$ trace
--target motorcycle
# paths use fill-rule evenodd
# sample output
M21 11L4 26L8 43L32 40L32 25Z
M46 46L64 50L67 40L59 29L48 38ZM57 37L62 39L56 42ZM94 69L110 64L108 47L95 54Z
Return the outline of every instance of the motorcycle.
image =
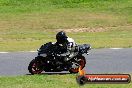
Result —
M88 56L88 52L91 48L89 44L78 45L76 48L76 55L72 58L66 62L65 63L63 59L66 57L60 57L59 55L64 52L63 51L61 48L62 47L57 47L56 45L51 42L47 43L41 46L38 50L38 54L30 63L28 67L29 72L33 75L34 74L39 74L43 72L41 71L50 72L54 72L69 71L71 73L78 73L79 69L80 66L82 70L85 66L86 62L85 56L84 58L83 54L87 54Z

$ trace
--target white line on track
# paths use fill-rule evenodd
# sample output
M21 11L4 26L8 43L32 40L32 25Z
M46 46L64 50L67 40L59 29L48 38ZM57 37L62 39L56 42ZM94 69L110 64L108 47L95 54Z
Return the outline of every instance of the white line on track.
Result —
M124 49L122 48L108 48L111 49L117 50L120 49ZM22 52L38 52L36 51L19 51ZM0 52L2 54L7 53L11 53L9 52Z
M38 52L36 51L17 51L20 52ZM3 54L10 53L12 52L0 52L0 54Z
M10 53L8 52L0 52L1 53Z
M30 52L38 52L36 51L27 51Z

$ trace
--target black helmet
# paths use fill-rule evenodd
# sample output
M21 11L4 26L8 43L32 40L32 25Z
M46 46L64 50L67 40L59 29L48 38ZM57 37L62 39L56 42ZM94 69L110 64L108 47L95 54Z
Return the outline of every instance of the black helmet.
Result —
M64 43L66 41L67 37L65 32L63 31L61 31L56 34L56 39L58 43Z

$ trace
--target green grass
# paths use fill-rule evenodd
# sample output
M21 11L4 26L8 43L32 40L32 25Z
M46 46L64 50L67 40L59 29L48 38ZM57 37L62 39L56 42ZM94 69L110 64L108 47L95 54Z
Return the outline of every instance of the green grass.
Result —
M87 33L84 32L80 33L69 33L68 35L73 38L75 39L75 40L78 44L89 43L91 44L93 48L104 48L117 47L121 47L125 48L132 47L132 32L130 31L120 31L122 32L115 31L112 31L108 32L103 32ZM38 32L32 32L28 33L24 32L26 33L16 34L12 34L0 35L0 36L4 38L0 40L1 41L0 46L1 51L22 51L35 50L41 46L41 44L51 41L55 42L56 41L55 38L55 32L40 32L36 33Z
M99 48L120 47L126 47L124 48L132 47L132 9L132 0L0 0L0 51L19 51L36 50L42 44L51 41L55 41L55 35L57 31L62 30L68 31L68 35L69 35L75 39L79 44L85 43L89 43L91 44L93 48ZM70 29L77 30L81 28L83 32L78 31L80 32L73 33Z
M82 86L79 86L76 81L76 76L78 75L65 74L67 75L43 75L25 76L9 77L0 77L0 88L132 88L132 82L128 84L86 84Z

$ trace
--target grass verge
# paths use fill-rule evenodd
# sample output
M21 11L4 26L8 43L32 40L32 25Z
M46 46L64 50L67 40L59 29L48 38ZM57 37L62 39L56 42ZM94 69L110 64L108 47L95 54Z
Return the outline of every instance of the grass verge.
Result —
M128 84L86 84L83 86L79 86L76 81L76 75L68 74L64 74L66 75L43 75L25 76L9 77L0 77L0 88L81 88L79 87L86 88L132 88L132 82Z
M92 48L112 48L116 47L131 48L132 46L132 31L110 31L108 32L97 32L93 33L85 32L69 33L67 33L68 35L74 39L79 44L87 43L91 44ZM53 42L57 41L55 40L55 36L56 32L39 32L31 33L33 32L28 33L24 32L20 34L12 34L0 35L0 36L4 38L1 38L0 41L0 51L23 51L36 50L38 48L43 44L47 42L53 41Z

